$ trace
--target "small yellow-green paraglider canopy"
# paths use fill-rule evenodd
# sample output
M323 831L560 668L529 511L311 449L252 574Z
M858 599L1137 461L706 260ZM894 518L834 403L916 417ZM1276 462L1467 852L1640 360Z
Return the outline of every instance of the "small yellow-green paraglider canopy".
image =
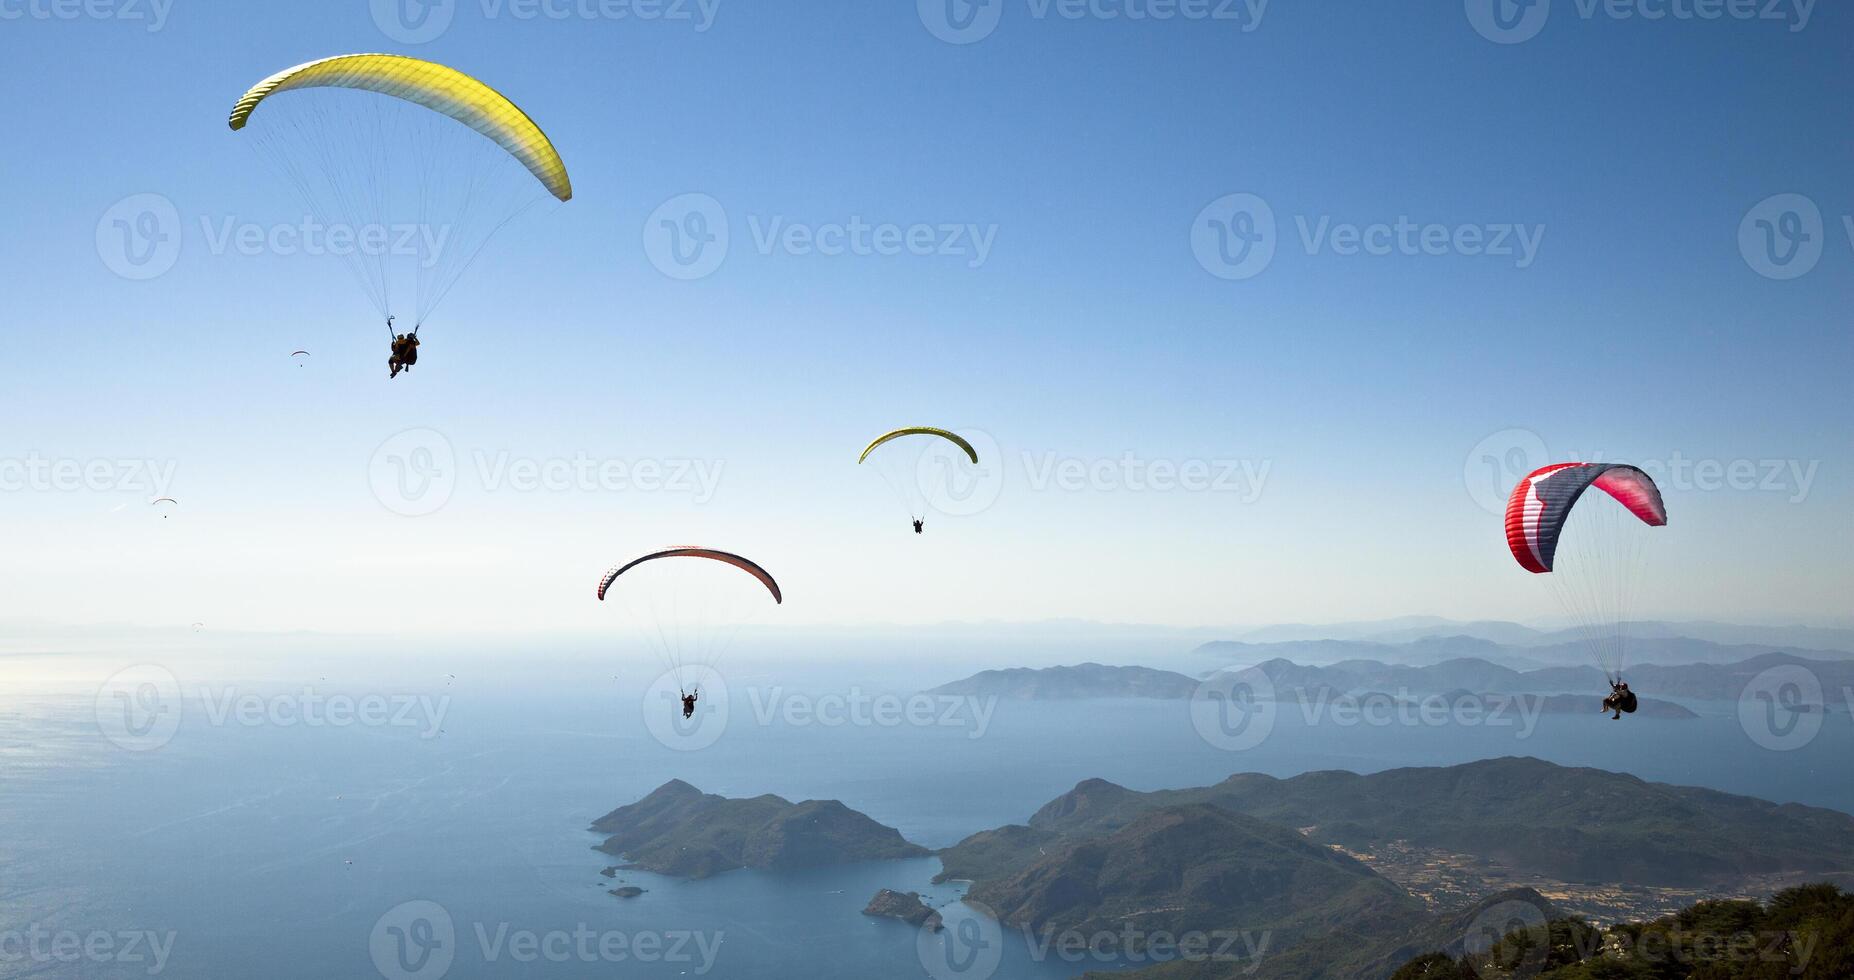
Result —
M962 449L974 464L979 463L976 451L968 441L954 432L934 427L917 426L897 429L879 436L866 447L859 458L859 464L866 460L873 451L884 444L895 439L912 435L922 435L939 437L950 441Z

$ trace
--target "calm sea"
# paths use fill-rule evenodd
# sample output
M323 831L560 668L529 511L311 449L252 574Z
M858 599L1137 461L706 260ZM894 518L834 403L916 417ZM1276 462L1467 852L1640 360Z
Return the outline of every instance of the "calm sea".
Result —
M1184 704L1174 702L1002 703L982 709L937 702L895 721L901 695L816 673L789 689L774 675L729 692L729 724L707 747L681 752L651 734L639 694L620 694L610 676L447 675L419 666L413 683L350 680L338 669L299 681L238 684L177 677L146 726L123 728L115 691L79 670L51 683L16 668L0 700L0 976L355 977L713 977L718 978L1065 977L1110 963L1037 949L1009 929L993 937L949 906L956 937L923 937L911 926L858 914L877 888L923 891L936 906L957 901L958 886L931 886L935 858L789 873L737 872L690 883L629 871L607 880L588 822L676 777L716 794L838 799L932 848L1028 815L1084 778L1099 776L1138 789L1201 785L1240 771L1374 770L1515 755L1854 811L1847 716L1830 716L1808 744L1779 752L1748 736L1734 705L1709 706L1699 722L1543 716L1533 726L1344 722L1284 711L1259 746L1226 752L1199 735ZM998 965L968 963L973 949L995 949ZM631 900L607 894L616 883L647 889ZM337 718L341 704L385 716ZM99 661L99 678L122 665Z

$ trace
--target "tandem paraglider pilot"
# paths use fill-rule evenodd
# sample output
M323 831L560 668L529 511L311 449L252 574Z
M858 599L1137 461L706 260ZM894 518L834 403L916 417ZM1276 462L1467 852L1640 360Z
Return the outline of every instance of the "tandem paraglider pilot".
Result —
M1625 681L1618 679L1612 683L1612 692L1604 699L1601 711L1612 712L1612 720L1619 720L1623 713L1634 713L1638 707L1638 700Z
M417 363L419 340L416 330L410 334L397 334L391 342L391 354L389 358L389 379L394 378L402 371L407 371ZM390 332L392 318L388 317L388 324Z

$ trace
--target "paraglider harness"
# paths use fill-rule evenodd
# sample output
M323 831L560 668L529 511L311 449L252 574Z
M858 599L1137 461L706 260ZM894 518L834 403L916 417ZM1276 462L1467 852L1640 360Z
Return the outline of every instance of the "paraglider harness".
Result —
M1634 713L1638 707L1637 697L1628 687L1627 683L1618 676L1611 679L1612 693L1603 700L1602 711L1612 713L1612 720L1619 720L1622 713Z
M417 363L419 341L417 325L409 334L397 335L393 333L394 316L389 315L386 319L391 345L391 355L389 359L389 380Z
M921 519L914 519L912 522L915 533L919 534L923 533L923 529L924 521Z
M687 693L679 691L682 703L682 712L685 719L692 717L699 694L699 688L693 693Z

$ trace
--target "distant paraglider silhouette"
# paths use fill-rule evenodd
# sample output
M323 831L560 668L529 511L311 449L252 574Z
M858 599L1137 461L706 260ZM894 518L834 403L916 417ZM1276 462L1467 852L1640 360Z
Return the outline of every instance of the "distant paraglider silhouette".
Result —
M676 691L683 717L692 716L700 683L711 673L736 633L771 600L774 605L783 604L783 593L774 578L756 562L735 553L708 548L684 546L658 550L613 567L601 575L595 595L601 602L611 599L627 622L627 630L642 642L654 646Z
M913 426L893 430L876 437L862 452L858 461L859 466L875 456L874 468L909 511L912 528L917 535L923 533L925 515L932 505L922 484L919 469L928 446L934 443L909 438L912 452L891 448L877 454L878 449L905 437L929 437L949 443L958 448L975 467L979 461L977 451L965 438L949 430L926 426Z

